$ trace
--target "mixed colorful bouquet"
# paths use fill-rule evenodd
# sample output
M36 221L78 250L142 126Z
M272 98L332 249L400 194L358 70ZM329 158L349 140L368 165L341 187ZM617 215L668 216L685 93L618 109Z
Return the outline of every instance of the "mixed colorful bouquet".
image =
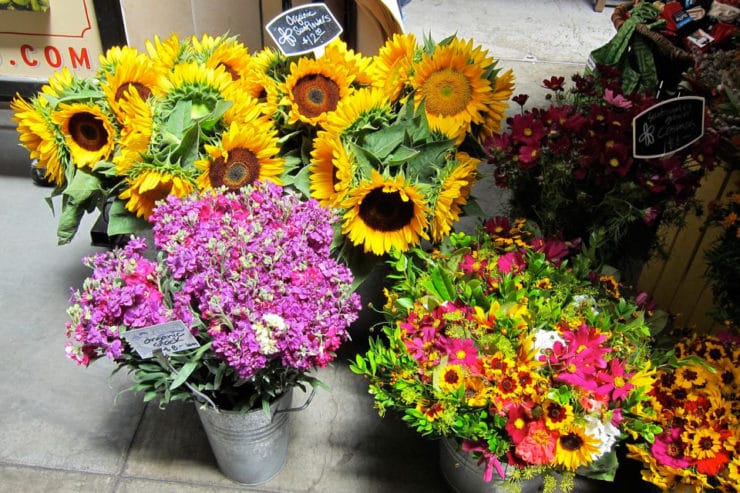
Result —
M491 480L494 468L503 477L502 461L522 469L512 479L525 479L534 474L563 473L563 489L575 473L612 480L616 466L615 446L624 436L627 426L642 429L631 417L652 382L649 369L649 329L643 313L632 302L620 297L619 286L613 277L592 273L584 256L567 258L570 252L565 243L532 238L521 219L511 225L502 217L487 221L477 239L462 233L452 234L449 250L427 252L419 249L393 256L394 283L389 290L382 336L372 339L367 354L357 356L350 369L368 378L379 415L398 410L407 424L426 436L453 438L486 465L485 480Z
M326 366L334 357L334 352L348 336L347 327L358 317L359 297L351 292L353 278L347 267L330 257L333 215L313 200L303 201L298 195L273 184L259 181L233 193L220 188L201 196L169 197L151 213L157 260L151 260L146 254L146 240L132 238L125 247L86 258L83 262L94 271L79 291L74 289L70 301L66 353L79 364L86 366L103 356L131 372L135 384L131 390L143 391L145 401L157 398L162 406L175 399L203 400L223 409L246 410L263 405L295 385L318 383L308 372L313 368ZM129 336L137 329L180 320L197 342L198 348L145 358L130 344Z
M673 354L676 359L673 364L661 366L657 372L654 384L641 408L642 419L657 428L658 432L649 440L641 440L628 444L629 456L643 463L642 477L664 491L709 492L736 492L740 479L740 456L737 451L740 435L740 411L738 366L740 362L740 346L736 336L694 336L677 342Z
M529 218L539 225L544 236L557 236L569 240L584 239L594 245L602 262L621 267L631 258L641 266L656 243L655 232L659 224L681 224L686 213L698 207L694 193L706 171L713 168L716 136L706 136L688 147L663 158L644 159L632 157L633 118L658 101L652 95L621 94L619 73L608 67L601 67L598 75L573 75L574 87L566 90L564 77L553 77L542 82L552 93L548 107L524 110L527 95L518 95L513 99L522 106L522 112L511 118L506 132L489 140L488 151L498 185L512 190L511 215Z
M438 43L428 40L420 47L412 34L394 36L371 58L354 52L338 39L327 45L322 53L289 58L267 47L253 55L232 36L154 39L143 54L130 47L115 47L101 57L97 78L81 79L65 70L57 73L37 96L28 101L18 96L12 103L20 139L56 188L52 195L63 195L58 237L61 244L71 240L85 211L106 210L109 235L124 234L143 228L157 200L222 186L234 189L259 179L291 186L337 210L342 218L338 238L362 254L381 256L394 248L405 250L427 238L438 242L471 203L470 195L482 150L481 142L498 130L512 90L512 72L500 74L495 61L472 42L453 37Z

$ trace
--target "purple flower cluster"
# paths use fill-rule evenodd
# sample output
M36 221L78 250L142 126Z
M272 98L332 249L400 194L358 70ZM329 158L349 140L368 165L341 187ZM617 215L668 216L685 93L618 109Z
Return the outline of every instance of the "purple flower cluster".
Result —
M150 270L150 277L141 276L138 283L152 298L148 314L152 324L171 315L183 321L202 342L212 341L211 351L233 369L238 377L248 379L272 363L302 371L325 366L333 359L335 351L348 336L347 327L356 319L361 305L359 296L350 289L353 279L350 269L331 258L330 247L333 236L333 214L313 200L303 201L295 194L265 181L243 189L239 192L217 193L181 198L170 196L155 209L152 217L155 247L164 254L156 267L139 256L134 259L129 247L117 256L111 255L104 273L116 269L117 274L128 266ZM111 294L108 288L101 292L91 283L76 299ZM98 341L83 337L80 341L100 347ZM96 304L85 307L96 317ZM100 325L95 334L107 335ZM162 291L156 291L157 274ZM120 318L116 322L130 329ZM96 268L93 279L101 276Z

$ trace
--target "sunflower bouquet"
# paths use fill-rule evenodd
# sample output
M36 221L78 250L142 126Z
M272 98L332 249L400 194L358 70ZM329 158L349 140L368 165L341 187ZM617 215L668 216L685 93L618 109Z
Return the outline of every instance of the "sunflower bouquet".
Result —
M649 369L649 328L644 314L633 302L621 297L615 278L593 273L585 256L573 256L565 243L537 238L527 231L524 220L510 221L499 218L487 221L477 237L455 232L441 250L427 252L420 249L393 256L394 282L388 292L382 336L372 339L367 353L358 355L351 365L352 371L366 377L380 416L395 410L409 426L426 436L451 439L485 465L484 479L491 482L494 472L515 482L539 475L550 476L548 489L554 488L557 474L564 490L573 486L574 473L602 479L613 479L616 466L615 446L626 436L626 429L645 430L634 416L652 382Z
M680 491L691 492L736 492L740 479L740 456L737 451L740 438L740 402L738 395L740 384L738 369L740 362L740 342L736 336L719 334L687 337L677 342L672 352L673 362L658 368L655 380L641 409L644 421L656 428L656 432L646 440L637 440L627 445L628 456L642 463L642 478L666 492Z
M484 140L498 129L512 89L512 72L500 73L494 60L471 42L453 37L438 43L428 40L420 47L412 34L394 35L372 58L356 53L337 38L321 52L291 58L267 47L253 54L234 37L170 38L147 41L145 54L131 47L114 47L101 57L97 77L82 80L65 69L55 74L31 101L18 97L11 103L21 140L62 199L58 236L60 244L72 240L84 213L99 209L106 213L108 235L126 234L144 228L156 202L170 195L185 196L193 191L225 186L233 190L259 179L293 187L340 213L337 247L346 259L359 251L359 257L381 256L394 248L405 250L425 239L439 241L466 210L474 210L471 193Z

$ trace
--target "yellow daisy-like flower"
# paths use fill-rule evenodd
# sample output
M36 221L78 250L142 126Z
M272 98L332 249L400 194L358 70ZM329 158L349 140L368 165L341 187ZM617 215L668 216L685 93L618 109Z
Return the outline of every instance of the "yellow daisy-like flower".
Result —
M379 88L392 101L397 101L400 97L409 80L416 50L416 37L411 33L395 34L385 42L376 55L372 58L372 62L369 68L369 72L374 87Z
M151 140L153 129L153 110L137 92L129 93L128 98L120 102L121 122L121 127L119 141L119 150L112 158L117 174L122 176L128 173L134 166L142 161L142 156L147 150Z
M111 48L105 56L101 56L101 66L105 68L103 72L104 79L101 83L101 87L110 106L120 121L122 118L121 103L127 99L132 91L136 92L145 102L155 90L162 73L149 57L133 48L125 46Z
M238 81L240 86L245 93L257 99L264 100L270 90L276 91L277 80L276 79L278 73L283 71L279 68L287 63L287 59L279 52L268 47L266 47L250 56L249 63L245 76Z
M145 170L136 176L127 180L128 188L119 194L119 198L126 201L126 209L139 217L147 219L151 214L157 202L172 194L181 197L187 196L194 191L194 186L186 177L162 171L152 170Z
M704 375L704 369L694 364L687 364L689 365L682 366L678 368L673 372L676 379L674 385L683 388L688 389L697 388L703 386L707 381Z
M345 42L340 38L336 38L324 47L324 52L321 58L333 65L340 65L345 67L355 83L361 86L368 86L372 84L373 80L368 70L371 63L372 59L354 51L348 48Z
M546 400L543 406L543 414L545 419L545 423L549 430L561 430L566 428L572 424L574 417L572 406L568 404L560 404L551 400Z
M442 366L439 372L439 379L438 384L441 391L446 393L458 390L465 382L465 373L463 368L461 365L453 364Z
M424 54L421 61L413 65L414 75L411 80L411 85L415 92L414 101L417 107L423 103L431 129L439 128L443 120L448 119L453 122L448 124L460 128L462 133L468 132L473 123L478 124L483 122L493 94L492 84L485 76L485 70L493 64L493 59L481 58L471 45L462 42L436 47L432 55ZM472 59L476 63L470 63Z
M480 161L463 152L458 152L454 162L442 171L441 184L437 199L433 207L433 218L430 230L431 240L436 243L441 242L450 232L453 224L458 221L462 212L462 207L466 204L477 177L477 168Z
M170 71L174 66L183 61L186 55L186 47L180 40L176 34L171 34L169 38L162 40L155 35L152 40L146 40L145 44L145 48L149 56L162 71Z
M724 449L723 443L719 433L708 427L702 426L695 429L687 430L682 433L681 438L687 445L686 455L698 460L711 458L717 455L720 451Z
M573 423L560 431L560 435L556 443L555 458L555 463L561 465L570 471L574 471L580 467L588 465L594 460L591 458L598 455L600 442L598 438L589 435L582 426Z
M406 182L403 176L385 178L374 169L370 180L362 183L353 190L348 191L346 199L340 204L347 210L343 216L342 233L355 245L362 245L365 252L381 255L389 252L394 248L404 252L411 246L418 245L422 238L427 238L426 229L428 225L427 215L429 211L423 195L417 187Z
M315 60L303 57L296 63L291 63L290 72L281 88L281 92L285 95L279 104L289 107L288 124L303 122L313 126L318 126L325 121L328 113L335 110L339 102L345 98L350 93L352 78L344 67L331 65L324 60Z
M66 104L62 103L51 115L52 121L59 126L64 137L73 163L79 168L91 168L100 160L108 159L112 153L115 145L116 130L111 120L98 105L90 103L76 103Z
M258 121L267 124L270 118L265 109L265 105L258 100L240 91L240 87L236 84L231 84L226 89L224 95L226 100L230 101L232 104L225 112L223 116L224 122L229 126L233 123L250 123Z
M338 207L345 196L350 184L353 173L353 166L351 158L339 137L332 133L324 131L320 131L314 141L314 147L311 153L311 163L309 167L309 181L311 197L319 201L323 207Z
M194 166L202 172L197 180L197 185L201 190L225 186L229 189L238 189L257 180L268 180L280 185L280 176L284 168L284 159L278 156L280 148L275 130L268 124L260 124L256 122L252 124L242 124L232 123L228 130L223 135L219 146L206 145L205 149L210 158L196 161Z
M49 118L49 108L46 98L36 98L38 107L17 95L10 103L10 109L14 111L13 119L17 124L16 129L19 134L19 141L29 152L30 160L36 160L36 166L45 170L45 178L55 185L60 187L65 179L65 169L62 155L67 156L68 152L63 138Z

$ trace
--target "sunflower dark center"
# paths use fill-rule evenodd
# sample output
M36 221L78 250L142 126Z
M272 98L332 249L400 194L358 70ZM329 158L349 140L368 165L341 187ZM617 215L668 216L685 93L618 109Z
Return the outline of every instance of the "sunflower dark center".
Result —
M102 122L90 113L82 112L74 114L70 119L69 124L69 132L74 142L82 148L91 151L96 151L101 149L108 141L108 134Z
M235 81L240 79L241 77L239 73L232 67L229 65L222 62L221 62L216 66L219 67L223 67L226 72L230 75L231 79Z
M338 85L331 79L320 74L311 74L303 77L296 82L293 91L294 98L302 115L309 117L316 117L326 112L333 111L336 109L340 96L340 90Z
M388 192L384 192L382 186L373 190L366 195L362 201L359 208L359 214L366 225L375 230L380 231L396 231L401 229L410 224L414 216L414 205L411 200L404 201L398 191Z
M142 99L146 101L151 94L151 90L145 85L139 82L127 82L120 85L115 95L115 101L118 101L125 97L125 92L128 91L135 90L139 95Z
M247 149L238 148L230 150L228 161L221 158L216 159L210 167L209 176L213 187L225 186L230 189L237 189L252 183L258 178L260 170L260 164L258 159L253 152Z
M569 433L561 436L560 441L561 446L565 449L571 451L579 450L583 446L584 442L582 438L577 434L573 433Z

